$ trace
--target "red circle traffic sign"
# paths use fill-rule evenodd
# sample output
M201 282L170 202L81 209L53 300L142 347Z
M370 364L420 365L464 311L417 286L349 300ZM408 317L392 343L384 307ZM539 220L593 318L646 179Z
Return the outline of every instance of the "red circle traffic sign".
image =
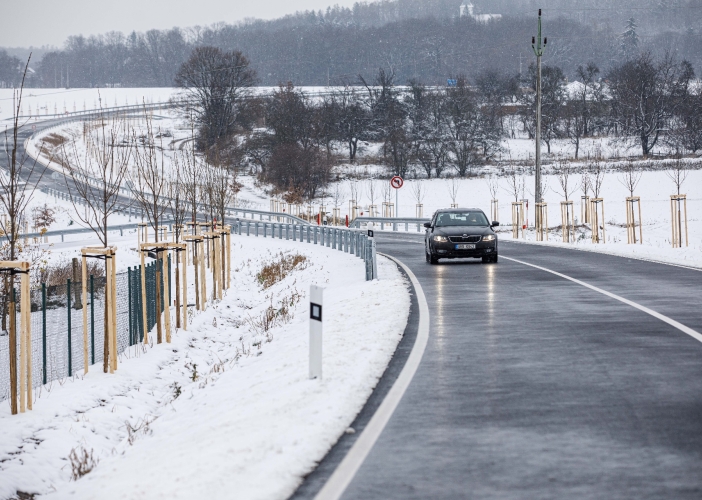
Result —
M395 189L399 189L403 186L404 182L402 178L399 176L393 176L390 182L391 186Z

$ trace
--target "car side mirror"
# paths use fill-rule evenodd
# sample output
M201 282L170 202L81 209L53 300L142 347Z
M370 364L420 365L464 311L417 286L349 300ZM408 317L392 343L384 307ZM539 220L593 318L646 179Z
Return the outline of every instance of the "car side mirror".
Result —
M491 225L491 227L496 227L500 225L500 223L496 221L493 221Z
M432 227L431 222L426 222L423 224L424 228L430 229Z

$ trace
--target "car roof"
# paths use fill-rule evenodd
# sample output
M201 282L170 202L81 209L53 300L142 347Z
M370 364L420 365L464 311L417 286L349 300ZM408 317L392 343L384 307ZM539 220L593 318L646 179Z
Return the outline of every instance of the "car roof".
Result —
M478 211L483 212L482 209L478 208L453 208L449 209L441 209L437 210L437 213L459 213L467 211Z

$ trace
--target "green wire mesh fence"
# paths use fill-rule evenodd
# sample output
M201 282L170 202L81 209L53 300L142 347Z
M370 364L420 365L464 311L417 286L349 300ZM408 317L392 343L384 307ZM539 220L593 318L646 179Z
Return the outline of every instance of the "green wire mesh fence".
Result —
M88 360L90 365L103 365L104 354L105 278L90 276L87 286L87 304L82 304L82 283L69 280L64 285L50 286L43 284L37 289L31 291L32 374L33 385L37 387L58 380L66 379L84 370L83 343L83 307L88 309ZM128 347L143 341L141 277L141 266L116 275L117 333L118 353L123 353ZM9 369L9 334L0 330L0 401L8 399L10 392ZM156 262L146 265L147 328L150 332L156 324L155 276ZM171 304L171 297L165 300L162 287L161 312L167 303ZM15 289L16 304L20 304L20 291ZM168 263L169 272L171 267L169 256ZM17 315L21 312L17 306Z

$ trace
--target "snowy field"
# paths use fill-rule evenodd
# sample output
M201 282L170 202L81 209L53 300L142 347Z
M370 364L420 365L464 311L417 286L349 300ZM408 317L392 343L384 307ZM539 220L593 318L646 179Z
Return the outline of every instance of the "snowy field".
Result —
M24 88L20 116L31 117L35 121L43 119L49 115L98 110L101 106L105 108L167 102L179 92L179 88L158 87L154 88L58 88L54 89L46 88ZM0 89L0 122L11 119L13 115L13 89ZM313 95L332 91L332 87L311 87L299 87L303 92ZM277 90L277 87L255 87L251 91L256 94L269 94Z
M675 192L674 184L663 171L645 171L634 194L642 198L643 226L643 245L626 245L625 200L628 193L623 184L623 175L613 169L605 175L601 195L605 199L606 244L592 245L588 227L580 227L574 247L691 265L702 265L702 176L701 171L691 171L682 188L688 198L689 248L671 249L670 194ZM334 175L342 180L330 184L322 195L312 202L314 212L323 203L329 213L338 201L342 218L350 213L349 204L353 191L364 215L368 215L370 205L375 204L379 213L383 201L396 202L396 193L388 188L387 169L373 161L379 153L379 145L362 143L359 152L359 165L339 164L334 168ZM500 201L500 218L503 225L511 224L511 202L515 200L513 190L509 188L507 176L495 177L504 167L484 167L479 170L481 178L456 179L456 203L460 206L479 207L489 214L491 197L487 177L493 176L498 182L497 197ZM399 217L414 217L420 214L417 208L418 198L422 205L421 215L428 218L436 209L449 207L453 200L450 194L452 181L447 179L420 179L406 179L405 185L398 193L396 212ZM153 128L168 133L163 142L167 152L166 163L170 164L168 156L188 144L190 129L173 111L154 114ZM638 155L638 149L604 138L582 140L580 147L580 164L584 164L588 155L600 155L603 159ZM559 189L557 176L546 174L544 178L544 196L548 206L548 219L551 230L548 245L560 240L560 203L564 198ZM237 204L244 207L265 210L269 209L270 196L263 187L257 184L253 175L239 175L237 180L244 186L237 198ZM533 155L533 142L516 132L515 137L503 141L504 152L501 156L502 160L512 159L517 165L529 166ZM139 94L148 100L168 99L177 89L104 89L115 93L106 98L110 105L137 99ZM81 124L77 123L36 135L36 140L56 132L77 138L79 154L84 150ZM572 157L575 148L568 140L553 140L552 155L544 155L547 163L560 157ZM533 176L527 174L517 179L525 184L517 198L531 200L527 219L533 227ZM576 218L580 218L580 189L573 196ZM71 205L56 199L55 204L66 214L72 211ZM60 229L70 222L70 215L63 216L53 229ZM128 217L116 216L110 224L120 224L130 222ZM605 163L608 168L621 166L626 162L611 160ZM130 125L142 130L144 123L140 120L131 120ZM579 175L572 175L570 185L577 186L580 181ZM526 241L535 240L533 230L526 230ZM321 92L325 88L303 88L307 92ZM273 88L257 88L256 92L269 92ZM56 102L64 94L58 93L53 97ZM511 237L503 227L503 237ZM83 91L95 94L96 88ZM49 91L46 99L52 98Z
M643 237L643 245L627 245L626 226L625 199L629 194L623 183L623 174L614 170L605 174L600 195L604 199L606 240L605 244L592 244L589 227L580 227L576 233L577 243L563 244L568 247L702 267L702 170L690 170L681 190L687 197L689 247L673 249L671 245L671 224L670 195L675 193L675 187L665 171L643 171L634 195L641 196ZM499 230L502 238L511 238L511 205L514 195L506 177L463 179L431 179L407 180L398 195L400 217L413 217L418 216L416 190L421 188L422 215L427 219L438 209L450 207L453 202L451 192L455 181L456 196L455 201L458 206L479 208L489 215L491 207L490 179L497 182L497 198L499 202L499 222L504 226ZM549 241L544 244L558 244L562 242L560 204L564 199L556 175L544 175L544 199L548 204ZM338 183L346 201L341 206L342 218L348 211L348 197L354 183L362 210L367 216L371 200L371 184L375 193L374 202L380 211L387 180L346 180ZM526 231L525 241L535 241L533 207L534 175L519 176L518 181L525 188L519 190L518 199L528 199L530 204L526 217L531 228ZM574 202L576 224L580 224L581 205L580 198L582 193L579 188L571 197ZM571 175L570 186L579 187L581 179L580 175ZM333 206L332 196L323 200L327 207ZM395 204L394 189L387 200ZM409 230L416 231L416 226L410 225ZM335 190L333 185L328 192Z
M173 88L126 88L74 89L24 88L20 115L24 117L31 116L33 120L42 120L48 115L97 110L102 104L103 108L131 105L137 105L162 102L167 102L177 91ZM13 115L13 89L0 89L0 122L11 119Z
M4 437L0 444L0 498L12 498L20 492L45 494L47 498L232 498L287 498L348 427L382 374L403 333L409 311L408 285L392 262L379 258L379 280L366 283L361 259L323 247L263 238L233 236L233 287L220 303L193 315L187 331L176 331L172 344L151 345L125 352L115 375L105 375L95 366L87 376L80 375L35 392L34 411L11 417L8 403L0 404L0 419ZM325 286L324 380L308 380L308 293L311 283ZM277 258L281 252L303 254L308 260L282 281L264 290L255 276L263 265ZM76 481L72 481L71 452L92 454L93 471ZM270 305L279 312L286 304L289 316L265 332L258 320Z

